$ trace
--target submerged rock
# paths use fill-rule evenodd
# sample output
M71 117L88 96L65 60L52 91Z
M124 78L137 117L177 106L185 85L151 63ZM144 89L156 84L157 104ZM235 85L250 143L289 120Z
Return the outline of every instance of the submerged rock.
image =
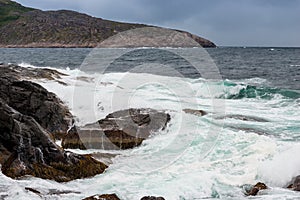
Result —
M54 70L44 69L34 69L24 68L17 66L13 65L5 66L0 66L0 96L8 105L16 110L21 113L32 117L55 138L60 139L65 135L69 127L72 123L73 117L66 106L64 106L61 100L54 94L48 91L41 86L35 83L21 79L28 76L29 77L35 78L39 77L44 78L57 77L63 75L58 72Z
M50 189L48 191L44 191L42 192L37 189L29 187L25 187L25 191L26 190L35 194L39 196L43 199L46 199L45 195L55 195L72 194L80 194L80 192L76 191L66 190Z
M261 128L253 127L247 127L239 125L233 125L235 126L229 125L225 126L223 126L238 131L243 131L249 133L247 132L252 133L254 133L258 135L263 135L268 136L272 135L272 134L265 130L259 129Z
M269 121L263 118L258 117L254 116L249 116L237 114L230 114L228 115L216 117L216 119L224 119L229 118L239 120L245 121L258 122L269 122Z
M256 196L260 190L264 190L268 188L264 183L259 182L257 183L253 186L249 187L251 188L246 189L246 193L244 193L248 196Z
M146 196L140 199L143 200L166 200L162 197L158 197L150 196Z
M116 194L104 194L100 195L95 195L82 199L85 200L120 200Z
M206 112L202 110L187 109L183 109L184 112L190 114L197 115L198 116L202 116L207 115L207 112Z
M152 134L156 132L165 128L167 124L170 120L170 115L164 112L151 109L132 109L123 110L112 113L107 115L105 119L102 119L97 122L93 124L89 124L83 127L75 127L69 131L65 138L63 140L61 145L65 148L78 148L83 149L87 148L94 149L126 149L133 148L140 145L144 139L148 138Z
M29 187L25 187L25 190L29 191L38 195L41 196L42 193L36 189Z

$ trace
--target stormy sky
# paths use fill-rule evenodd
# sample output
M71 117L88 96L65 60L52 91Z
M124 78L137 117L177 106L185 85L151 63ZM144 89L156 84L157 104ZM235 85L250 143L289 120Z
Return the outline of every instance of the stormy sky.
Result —
M118 21L142 23L185 30L211 40L220 46L295 46L300 47L300 0L17 0L17 2L26 6L38 8L44 10L68 9L86 13L93 16Z

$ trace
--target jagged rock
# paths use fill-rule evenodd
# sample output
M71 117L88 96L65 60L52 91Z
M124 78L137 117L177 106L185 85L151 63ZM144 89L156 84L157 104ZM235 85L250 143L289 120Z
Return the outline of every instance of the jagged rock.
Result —
M166 200L162 197L158 197L150 196L146 196L140 199L143 200Z
M38 124L34 118L27 115L24 115L11 107L4 101L0 98L0 161L2 173L13 178L21 177L25 175L30 175L46 179L50 179L61 182L93 176L102 173L107 167L106 165L94 159L88 155L79 155L65 151L56 145L50 138L48 133Z
M2 65L0 68L0 97L11 107L21 113L32 117L45 129L56 138L62 138L66 133L73 120L73 117L66 106L64 106L62 102L58 97L41 86L35 83L21 79L28 78L44 78L51 79L58 78L64 75L54 70L25 68L13 65Z
M260 190L264 190L268 188L264 183L259 182L257 183L253 186L249 187L251 188L246 189L246 193L244 193L248 196L256 196L257 194Z
M83 149L82 146L83 144L84 148L101 149L127 149L135 147L140 145L144 139L148 138L152 134L156 132L165 128L167 124L170 120L170 115L164 112L151 109L132 109L123 110L112 113L107 115L105 119L102 119L97 122L93 124L89 124L83 127L76 128L77 132L76 133L75 128L66 135L62 142L62 146L65 148L79 148Z
M198 116L202 116L207 115L207 112L206 112L202 110L187 109L183 109L184 112L190 114L197 115Z
M289 183L287 188L291 189L295 191L300 191L300 175L299 175L295 177L294 177L290 183Z
M100 195L95 195L82 199L85 200L120 200L116 194L104 194Z

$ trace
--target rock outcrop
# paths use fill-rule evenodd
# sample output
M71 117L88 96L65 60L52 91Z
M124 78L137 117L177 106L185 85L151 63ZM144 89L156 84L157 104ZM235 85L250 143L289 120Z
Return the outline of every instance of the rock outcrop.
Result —
M106 116L106 118L102 119L97 122L93 124L89 124L83 127L73 127L68 133L61 143L64 148L97 149L104 149L108 150L113 149L126 149L133 148L140 145L144 139L148 138L152 134L156 132L165 128L167 124L170 120L170 115L164 112L151 109L132 109L123 110L112 113Z
M21 80L21 73L29 75L34 72L25 69L21 72L17 70L17 67L9 66L0 66L0 163L3 174L13 178L17 178L26 175L30 175L42 178L55 180L60 182L93 176L102 172L106 169L106 165L94 159L89 155L79 155L65 151L54 143L52 136L65 135L72 120L72 116L66 107L62 103L60 99L54 94L49 92L38 84L25 80ZM50 74L56 74L54 71Z
M56 11L43 11L31 8L27 8L14 2L7 0L1 0L0 15L0 47L95 47L108 38L121 32L138 28L151 27L143 24L137 24L116 22L93 17L73 11L64 10ZM165 29L170 31L174 35L182 35L195 41L196 46L209 47L216 47L216 45L210 41L187 32L177 30ZM183 43L173 43L162 41L158 38L150 40L152 39L148 37L137 46L150 46L158 42L159 46L190 46ZM160 30L163 28L155 27L156 29ZM128 46L128 44L123 44L123 46Z
M63 105L63 102L54 94L37 84L23 79L37 78L52 79L57 78L64 75L54 70L25 68L13 65L0 65L0 96L8 105L21 113L32 117L55 138L60 139L64 135L65 135L69 127L72 123L73 118L67 107Z
M55 144L50 138L48 133L40 126L34 118L27 115L24 115L11 107L2 100L0 100L0 163L2 166L1 171L6 175L13 178L21 177L25 175L30 175L42 178L55 180L61 182L93 176L101 173L106 169L106 165L97 161L88 155L78 155L70 152L66 152Z

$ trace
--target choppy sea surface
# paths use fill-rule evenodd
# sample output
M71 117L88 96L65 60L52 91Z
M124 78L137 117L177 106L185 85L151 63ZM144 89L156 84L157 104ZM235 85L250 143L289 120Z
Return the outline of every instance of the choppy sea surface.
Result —
M76 118L77 125L82 125L101 119L111 112L132 107L137 108L148 107L168 112L171 116L171 120L167 128L144 141L140 147L129 150L107 151L90 149L86 151L72 150L78 153L86 153L101 152L118 154L106 172L91 178L62 183L30 177L22 180L13 180L0 173L0 199L79 199L96 194L115 193L122 199L137 200L146 195L162 196L169 200L220 199L253 199L244 195L244 187L248 184L254 184L259 181L267 184L270 188L261 192L254 199L299 199L300 193L291 191L284 188L292 178L300 174L300 48L252 48L222 47L214 49L155 49L151 48L129 49L0 49L0 62L18 64L24 67L44 67L53 68L65 74L60 80L31 80L40 84L50 91L56 93L69 107ZM183 112L185 108L205 110L208 114L201 117ZM54 189L74 192L56 195L48 194ZM29 186L42 192L42 197L24 189Z

